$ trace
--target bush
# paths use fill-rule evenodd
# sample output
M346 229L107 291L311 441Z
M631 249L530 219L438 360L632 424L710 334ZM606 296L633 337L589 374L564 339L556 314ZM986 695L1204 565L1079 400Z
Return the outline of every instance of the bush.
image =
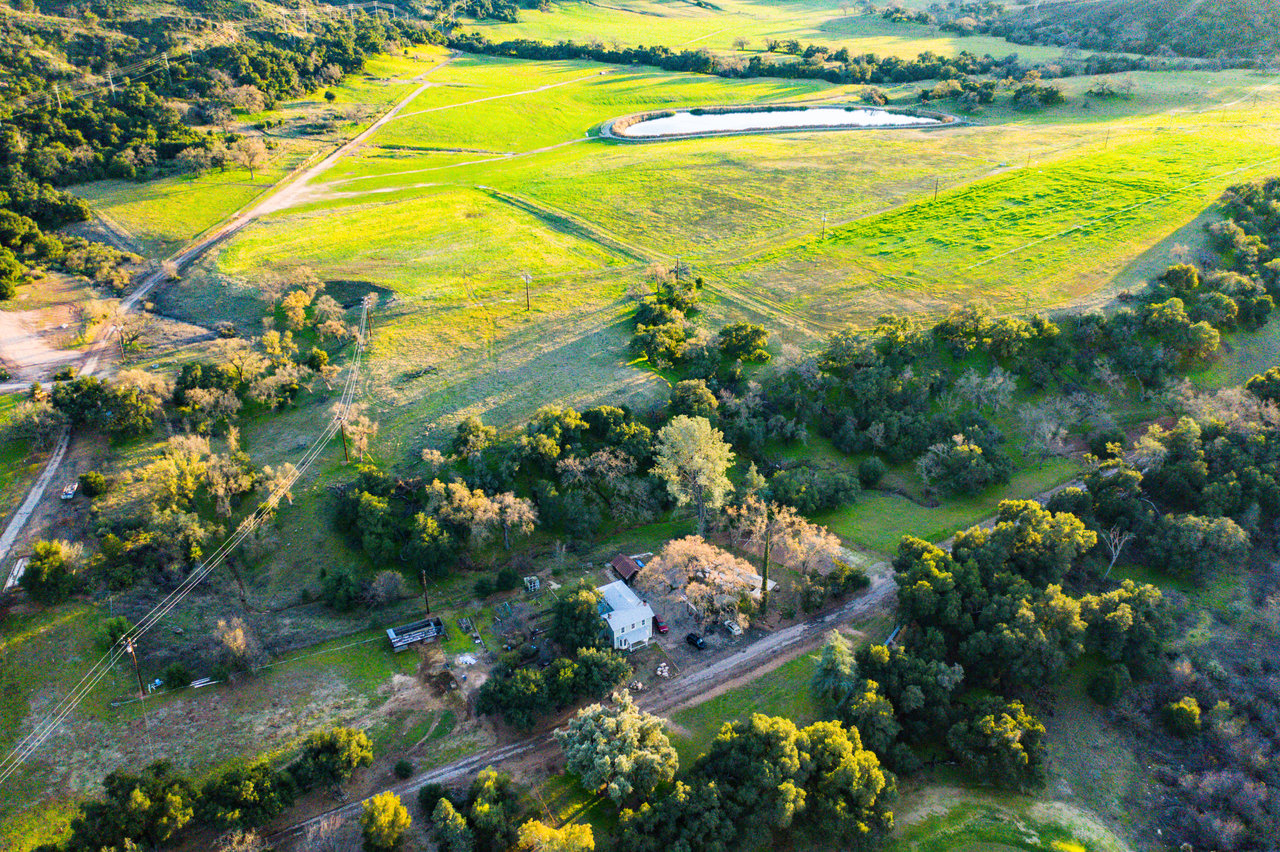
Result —
M1102 669L1091 677L1086 687L1086 691L1090 698L1100 705L1109 706L1115 703L1130 688L1132 681L1128 668L1123 664L1116 664Z
M1197 700L1190 695L1164 706L1162 714L1164 723L1170 732L1177 736L1185 738L1198 733L1201 727L1201 710Z
M442 799L448 798L448 790L442 785L434 782L425 785L419 789L417 799L420 812L428 818L433 814L438 803Z
M57 381L70 381L74 379L76 375L76 368L71 365L65 365L57 370L52 376L52 380Z
M1111 458L1114 454L1107 449L1110 444L1117 444L1123 449L1127 442L1127 436L1119 427L1112 427L1107 429L1099 430L1089 437L1088 444L1091 453L1101 459Z
M498 572L494 581L493 586L495 592L502 592L511 591L520 587L522 583L522 578L519 572L512 566L506 566Z
M791 506L805 515L845 505L855 501L860 490L857 480L854 475L843 471L804 466L778 472L769 481L775 501Z
M484 599L494 594L495 590L494 582L491 578L485 577L480 577L474 584L474 593L477 599Z
M406 780L412 776L414 771L414 765L410 760L402 758L395 763L394 770L396 777L402 780Z
M192 680L192 676L189 670L180 662L174 662L165 668L162 677L163 683L166 689L173 690L177 690L189 686Z
M861 462L858 469L858 478L862 489L871 489L877 486L887 471L887 466L882 460L875 456L871 456Z
M107 482L104 476L100 473L96 471L89 471L79 476L80 487L84 494L91 498L99 496L103 494L107 491Z

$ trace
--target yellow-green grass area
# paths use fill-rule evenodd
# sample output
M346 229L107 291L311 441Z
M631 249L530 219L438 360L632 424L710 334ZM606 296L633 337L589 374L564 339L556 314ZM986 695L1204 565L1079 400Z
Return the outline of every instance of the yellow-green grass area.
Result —
M530 152L549 145L581 139L604 120L636 112L703 105L814 100L848 95L856 89L816 81L757 78L732 80L706 75L672 73L644 67L620 67L591 62L563 61L542 62L463 55L431 75L432 84L370 138L370 145L404 157L406 161L356 158L338 166L327 176L343 189L384 188L397 182L377 179L380 172L411 170L418 156L449 152L480 154L509 154Z
M829 321L865 321L892 307L938 312L951 305L980 298L1003 310L1044 309L1072 302L1104 287L1140 253L1192 219L1229 185L1273 172L1280 166L1280 147L1268 133L1208 130L1157 132L1151 138L1003 174L834 230L824 239L815 236L733 264L704 269L710 280L734 294L778 300L784 309Z
M145 254L157 259L169 255L184 242L214 226L268 190L309 157L320 155L329 143L309 138L273 138L268 134L267 143L275 146L268 165L251 176L242 167L214 170L198 177L186 173L148 182L104 181L77 187L76 192L90 202L95 211L133 237ZM293 120L312 117L320 110L339 111L344 129L355 129L415 89L417 78L440 66L448 56L445 50L426 46L404 55L369 57L363 72L350 75L332 89L338 97L331 107L320 90L264 113L258 118Z
M20 440L2 440L0 444L0 524L5 523L24 495L28 486L38 475L44 460L44 453L34 454L28 442ZM20 393L0 395L0 436L8 431L8 422L16 409L24 400L24 395Z
M942 786L927 786L919 790L906 792L895 808L895 830L886 847L887 852L1013 852L1020 849L1029 852L1129 852L1130 846L1088 811L1065 802L1034 799L1018 795Z
M885 555L894 553L902 536L911 535L935 542L948 540L955 532L978 523L994 515L1000 502L1007 499L1027 499L1071 480L1078 473L1079 463L1066 459L1052 459L1039 466L1030 466L1017 470L1006 484L993 487L978 495L944 499L938 507L931 508L897 494L877 491L862 493L855 504L815 516L815 522L823 524L846 541Z
M583 789L577 776L566 773L549 777L530 788L530 796L535 805L535 816L550 826L559 828L568 825L588 825L591 829L598 849L605 849L617 826L618 820L618 809L609 799L589 793Z
M671 48L704 49L720 52L735 50L734 39L745 38L749 41L747 53L764 50L766 38L791 39L838 48L847 47L850 51L913 58L924 50L952 56L963 50L1002 57L1014 52L1026 61L1050 61L1061 57L1062 49L1020 45L989 37L961 37L941 31L936 26L892 23L877 16L862 15L857 7L850 5L848 15L836 4L814 0L792 0L783 4L734 0L703 5L676 0L623 0L613 3L552 2L545 11L521 10L518 23L476 22L475 28L494 41L524 37L553 42L564 40L614 42L624 45L663 45Z
M803 727L821 718L819 709L810 692L809 683L815 670L818 657L816 652L801 654L766 673L699 703L670 713L669 736L679 755L681 767L688 768L698 756L704 753L725 723L748 719L755 713L786 718ZM883 641L891 628L892 617L888 614L873 615L843 631L853 639L855 646Z
M539 403L561 398L583 404L606 399L649 400L656 385L653 377L625 367L625 347L628 340L626 282L639 277L645 264L568 223L548 223L476 190L441 186L422 193L333 209L276 216L250 226L227 245L217 260L217 273L200 285L188 284L188 293L217 303L228 291L222 280L253 280L262 272L306 264L327 280L367 281L393 291L375 311L363 394L384 429L380 447L389 436L415 455L435 430L437 444L453 424L436 422L440 413L491 413L500 422L525 414L531 393ZM520 273L533 274L528 311ZM251 316L250 289L242 293L243 315ZM430 405L407 405L429 394Z
M95 768L115 758L98 735L111 724L115 714L109 702L130 690L132 674L119 667L109 672L89 693L77 711L5 782L4 795L0 795L0 847L18 849L30 848L66 829L79 794L98 782L101 773L93 774ZM22 738L50 716L61 699L72 691L103 652L98 637L102 615L93 605L72 603L34 614L9 614L0 625L0 753L9 754Z
M252 175L237 165L223 170L212 170L198 177L192 174L176 175L142 183L116 180L102 181L77 187L75 192L88 200L95 212L133 238L144 255L157 259L167 257L189 240L221 222L259 197L320 148L315 143L280 140L272 153L269 165Z
M1238 332L1224 334L1222 349L1216 361L1191 375L1191 379L1200 389L1209 391L1241 385L1252 377L1280 364L1280 323L1274 319L1257 332Z

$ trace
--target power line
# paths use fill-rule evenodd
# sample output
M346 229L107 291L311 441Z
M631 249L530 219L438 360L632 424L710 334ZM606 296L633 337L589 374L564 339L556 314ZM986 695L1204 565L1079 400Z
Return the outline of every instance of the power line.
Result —
M250 516L244 519L233 534L204 562L121 638L82 678L69 694L57 704L31 732L20 740L13 750L0 761L0 783L6 781L57 729L124 655L131 652L138 639L151 630L176 607L251 534L274 512L280 501L320 455L349 416L356 392L367 337L369 312L374 298L368 295L364 301L356 348L340 400L328 425L303 455L291 473Z

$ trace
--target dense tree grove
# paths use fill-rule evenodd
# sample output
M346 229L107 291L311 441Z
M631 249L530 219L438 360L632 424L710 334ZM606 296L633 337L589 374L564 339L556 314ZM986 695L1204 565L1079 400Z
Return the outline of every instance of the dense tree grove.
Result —
M476 712L491 715L501 715L506 723L517 729L530 730L547 712L569 706L583 697L599 699L608 695L630 675L632 670L625 657L612 651L583 647L575 655L556 658L546 669L527 666L528 661L506 658L496 666L477 694Z
M1087 50L1167 56L1257 59L1273 55L1280 49L1280 6L1273 0L1225 0L1196 8L1190 15L1185 0L1161 0L1137 5L1119 0L1099 3L1070 0L1042 9L1039 5L1015 8L992 2L969 2L936 6L943 29L965 35L980 33L1004 38L1019 44L1046 44Z
M309 735L294 760L280 769L263 762L229 768L200 785L174 771L169 763L161 761L145 767L138 776L116 771L105 777L103 798L81 805L79 816L72 820L70 837L63 843L39 847L40 852L99 852L104 849L166 848L186 832L201 828L220 830L231 828L245 829L260 826L284 812L300 793L318 785L340 784L358 768L372 763L372 744L363 731L337 727ZM399 820L393 813L385 820L379 817L380 827L399 825Z
M792 831L807 832L850 849L874 848L894 823L890 808L896 790L893 776L882 769L876 755L864 748L857 730L835 722L819 722L800 730L790 720L754 714L749 720L727 723L709 749L665 798L623 812L616 848L629 852L687 849L726 850L750 838L783 836Z

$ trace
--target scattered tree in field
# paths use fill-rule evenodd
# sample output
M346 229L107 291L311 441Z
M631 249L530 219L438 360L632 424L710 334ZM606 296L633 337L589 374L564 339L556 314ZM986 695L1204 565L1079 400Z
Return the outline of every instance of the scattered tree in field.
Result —
M759 325L742 322L726 326L719 332L719 346L722 357L730 361L739 360L750 363L763 363L769 360L770 356L766 348L768 340L768 331Z
M230 160L248 171L251 180L253 180L256 172L266 165L269 160L269 154L263 142L259 139L251 137L245 137L232 144L229 150Z
M364 803L360 820L365 850L369 852L390 852L396 848L411 824L410 815L398 796L394 792L386 791L368 798Z
M715 396L708 388L705 381L700 379L678 381L673 389L669 405L670 410L673 414L704 418L714 417L719 404Z
M376 574L369 590L369 602L372 607L382 607L393 603L404 597L406 588L404 577L399 571L389 570L383 570Z
M665 734L662 719L639 710L628 692L624 690L614 694L612 705L593 704L582 709L566 728L555 732L566 758L566 769L580 776L583 786L589 791L604 794L620 805L636 799L647 800L658 787L671 781L678 766L678 759Z
M337 784L349 778L358 767L371 765L373 758L372 743L363 731L340 726L312 733L304 742L301 755L295 765L295 776L305 788L318 783Z
M660 432L656 455L655 474L665 481L671 494L679 504L694 503L697 513L699 534L705 529L708 511L719 508L732 487L726 473L735 456L720 432L712 428L706 418L682 416L674 417Z
M470 805L467 821L475 837L477 848L481 850L507 850L517 843L522 808L519 795L509 774L488 767L480 772L470 788L468 798Z
M1230 518L1209 518L1188 514L1184 515L1165 515L1160 518L1148 546L1148 555L1152 563L1173 576L1188 579L1198 584L1204 584L1212 575L1229 567L1241 564L1249 549L1249 536Z
M221 647L226 664L233 669L242 670L249 670L260 661L262 654L261 647L249 626L239 616L228 620L219 620L216 627L215 634Z
M493 496L492 500L498 523L502 527L504 548L510 550L510 536L513 531L518 535L527 535L533 531L537 522L537 511L531 500L517 497L514 493L508 492Z
M558 829L552 828L536 820L529 820L522 825L519 832L519 848L533 852L594 852L595 846L592 830L590 824L568 824Z
M71 849L87 849L128 848L130 844L139 844L154 848L164 846L193 821L197 792L188 780L174 773L169 762L161 761L149 765L137 776L121 772L112 772L103 780L104 798L81 805L81 817L72 821L70 839L66 846Z

